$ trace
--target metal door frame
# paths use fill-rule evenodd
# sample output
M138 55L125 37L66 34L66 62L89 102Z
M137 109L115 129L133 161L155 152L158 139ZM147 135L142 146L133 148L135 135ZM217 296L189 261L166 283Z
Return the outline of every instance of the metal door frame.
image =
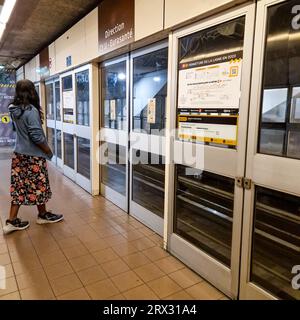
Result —
M151 152L156 151L156 154L165 156L165 137L156 136L149 134L141 133L133 131L133 62L135 58L140 57L147 54L152 53L157 51L168 47L168 41L163 41L163 42L156 44L148 46L145 48L139 49L135 51L130 54L130 116L131 114L130 123L130 136L132 140L136 141L134 147L146 152ZM155 214L140 205L132 200L132 188L133 184L132 177L132 147L131 145L129 150L130 164L129 189L129 213L144 224L163 237L164 231L164 219L159 217ZM151 145L157 146L157 150L148 150L148 149L143 142L150 140L154 141ZM160 140L162 143L162 149L160 149Z
M56 106L55 103L56 99L55 88L55 83L58 79L59 82L59 77L54 78L48 79L45 82L45 92L46 110L46 114L48 109L47 92L47 86L50 85L52 86L53 94L54 119L47 119L47 114L45 115L46 127L46 131L48 127L54 130L54 151L55 155L51 160L51 162L57 166L58 165L57 148L57 142L56 138L57 132L56 110ZM47 136L47 131L46 134Z
M253 181L251 190L245 190L244 215L242 246L242 256L240 290L240 295L241 299L277 299L276 297L259 286L250 281L252 246L252 234L254 223L254 219L255 185L257 185L284 192L300 196L299 190L300 172L300 160L269 155L259 154L257 151L257 144L259 133L259 127L261 103L261 98L264 64L265 41L266 36L267 11L270 6L285 2L287 0L260 0L257 5L257 9L256 30L253 60L257 62L253 65L251 97L250 103L251 107L249 119L249 131L247 157L246 176ZM282 171L283 167L285 171L285 176L277 174Z
M61 96L61 105L62 139L62 151L63 171L65 175L76 183L84 189L90 193L94 193L95 187L92 186L93 174L95 165L93 159L94 150L93 145L94 135L92 134L93 120L94 101L93 96L93 64L88 64L72 70L61 74L60 76ZM82 72L88 70L89 74L89 126L77 125L77 103L76 99L77 95L76 74ZM74 107L74 124L65 123L63 116L63 78L68 76L72 76L73 95ZM90 179L83 176L77 172L78 168L78 136L90 140ZM64 164L64 138L63 138L65 134L69 134L73 135L74 139L74 169L70 168Z
M252 59L252 51L254 32L255 10L255 3L251 2L236 8L227 11L206 19L187 28L184 28L170 35L169 74L168 78L171 79L168 89L169 94L168 103L166 147L166 175L165 218L164 247L215 286L233 299L238 298L240 263L241 229L242 225L243 195L243 189L235 186L234 216L232 230L232 243L231 268L229 268L206 253L177 235L173 231L173 224L175 188L175 161L172 157L172 151L176 146L180 146L182 142L176 140L174 133L176 125L177 88L178 68L178 42L180 38L242 16L246 16L243 51L243 62L242 69L243 75L241 81L241 93L239 113L239 119L238 142L237 150L233 150L200 145L195 145L199 152L204 149L204 169L222 175L233 178L234 179L239 176L244 176L245 170L245 159L250 86L249 74L251 73Z
M112 202L127 213L129 209L128 205L129 193L128 183L129 173L129 160L128 139L130 118L129 101L130 97L129 93L130 83L129 54L126 54L119 57L111 59L102 63L99 68L100 97L100 123L101 135L107 137L106 141L114 144L118 144L126 148L126 175L125 179L126 185L126 194L125 196L112 189L112 188L103 184L101 180L101 169L100 170L100 191L103 196ZM126 130L113 129L107 128L102 127L103 113L103 106L102 83L102 72L104 68L113 65L117 64L125 61L126 65L126 95L127 125ZM115 141L114 136L115 136L114 132L118 132L118 140L120 141ZM99 156L100 162L103 156L100 153ZM101 167L101 163L99 165Z

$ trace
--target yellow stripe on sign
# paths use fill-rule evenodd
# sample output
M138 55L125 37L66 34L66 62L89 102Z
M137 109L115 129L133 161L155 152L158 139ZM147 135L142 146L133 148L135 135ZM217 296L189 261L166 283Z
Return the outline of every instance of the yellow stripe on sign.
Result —
M1 118L1 122L5 124L8 124L10 121L10 117L8 116L2 116Z

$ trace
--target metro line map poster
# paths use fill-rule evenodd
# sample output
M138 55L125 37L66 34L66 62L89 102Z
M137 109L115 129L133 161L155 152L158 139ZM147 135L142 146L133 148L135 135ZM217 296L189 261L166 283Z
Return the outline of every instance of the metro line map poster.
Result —
M193 61L179 63L178 107L178 117L179 139L184 141L207 142L235 146L237 142L237 128L239 107L243 50L237 51Z

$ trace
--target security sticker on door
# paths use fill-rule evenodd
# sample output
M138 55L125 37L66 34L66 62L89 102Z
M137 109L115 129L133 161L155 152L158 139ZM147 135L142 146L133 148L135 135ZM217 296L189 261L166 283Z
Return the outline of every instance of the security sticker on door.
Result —
M147 122L150 124L154 124L156 119L156 99L154 98L152 98L148 100L147 117Z
M4 124L6 124L10 123L10 117L7 115L3 115L1 118L1 122Z

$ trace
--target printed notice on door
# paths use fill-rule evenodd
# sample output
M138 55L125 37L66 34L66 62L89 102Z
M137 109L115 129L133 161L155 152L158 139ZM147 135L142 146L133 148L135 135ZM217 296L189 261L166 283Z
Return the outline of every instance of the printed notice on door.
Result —
M148 100L147 117L147 121L149 124L153 124L155 123L156 115L156 99L154 98Z
M64 122L69 123L74 123L74 104L73 91L64 91L63 94L63 106Z
M184 63L180 63L179 70L178 104L179 109L237 109L239 108L241 78L242 60L242 50L224 55L220 55L213 57Z
M110 100L110 120L111 120L115 121L116 119L116 100Z

